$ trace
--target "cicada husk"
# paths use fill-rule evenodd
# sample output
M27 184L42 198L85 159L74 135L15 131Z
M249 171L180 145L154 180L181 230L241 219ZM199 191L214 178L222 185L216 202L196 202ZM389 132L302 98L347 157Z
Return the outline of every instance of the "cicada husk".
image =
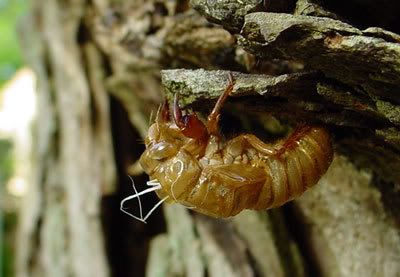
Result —
M333 152L331 139L328 131L324 127L303 125L299 127L285 139L273 144L267 144L251 134L243 134L227 141L223 140L219 134L217 129L220 110L224 102L234 87L233 78L230 74L230 81L225 91L219 99L206 124L202 123L194 114L183 115L175 98L173 117L175 121L171 122L167 103L159 112L155 123L151 125L148 136L145 141L146 149L141 157L140 162L144 170L152 179L156 179L160 185L160 189L155 192L163 199L168 198L167 202L175 202L186 206L198 212L215 217L228 217L233 216L245 209L261 210L278 207L299 196L310 187L316 184L328 168L332 160Z

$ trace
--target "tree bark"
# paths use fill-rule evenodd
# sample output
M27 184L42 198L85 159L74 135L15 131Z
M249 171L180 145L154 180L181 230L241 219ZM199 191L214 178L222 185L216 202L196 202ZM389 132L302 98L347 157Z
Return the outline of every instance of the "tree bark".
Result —
M38 112L33 134L35 139L34 158L35 167L29 194L21 211L17 266L17 276L142 276L365 276L400 276L400 96L400 50L399 19L395 10L397 1L389 0L378 6L375 1L349 1L344 4L333 1L301 0L260 1L144 0L49 1L32 2L31 12L20 24L21 41L27 60L38 76ZM150 116L166 96L170 101L177 92L185 106L205 117L226 85L228 73L232 71L237 84L222 114L221 129L225 137L246 131L270 140L283 136L299 122L325 125L334 137L335 157L329 170L316 186L297 199L281 208L263 212L246 211L233 218L220 220L193 213L179 205L166 205L155 213L146 226L119 212L119 202L134 191L127 176L131 173L138 190L144 189L146 178L136 162L144 148L140 140L146 137ZM152 195L142 201L146 211L158 200ZM369 19L358 15L375 9L377 14ZM357 13L348 12L346 5L357 8Z
M29 193L22 208L18 244L17 276L107 276L109 272L103 245L103 233L99 219L101 194L113 191L115 175L114 162L110 132L108 98L103 85L103 67L100 54L92 42L80 43L77 38L85 7L84 1L76 1L64 6L58 1L43 1L39 3L32 3L32 12L20 25L22 43L28 61L37 74L38 90L38 112L34 132L35 143L33 160L35 167Z

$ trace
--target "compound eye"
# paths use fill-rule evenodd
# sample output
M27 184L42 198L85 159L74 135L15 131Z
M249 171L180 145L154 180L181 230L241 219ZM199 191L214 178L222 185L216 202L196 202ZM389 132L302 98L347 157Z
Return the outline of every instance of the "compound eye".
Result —
M174 155L177 153L177 149L172 143L166 142L157 142L159 143L152 144L148 149L149 157L153 159L160 160Z

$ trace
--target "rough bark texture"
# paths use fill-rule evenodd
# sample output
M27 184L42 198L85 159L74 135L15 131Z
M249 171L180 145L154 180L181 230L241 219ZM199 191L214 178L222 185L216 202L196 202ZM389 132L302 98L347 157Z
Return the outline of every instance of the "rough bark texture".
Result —
M75 1L74 5L61 6L55 1L44 1L33 4L31 15L20 24L22 44L27 54L28 61L37 74L38 82L38 116L34 129L35 143L33 160L35 167L29 192L22 210L18 243L17 276L107 276L109 272L103 244L103 233L99 219L101 194L113 190L115 175L109 119L109 99L102 84L104 71L99 52L90 41L80 45L76 38L85 7L83 2Z
M143 275L158 276L399 276L400 268L400 44L398 1L386 0L381 2L352 0L347 2L306 0L267 1L137 0L48 1L32 4L31 14L21 23L20 32L27 59L38 75L38 117L34 132L36 143L34 160L36 164L32 186L21 216L18 263L18 276L99 276L111 274L117 276ZM227 137L242 132L249 132L271 141L286 134L289 128L301 123L324 124L333 134L336 155L332 166L319 183L302 197L281 208L265 212L246 211L231 219L217 220L193 213L179 205L167 205L156 212L146 226L120 213L119 200L133 192L126 175L133 174L138 190L143 190L146 178L135 163L143 150L140 140L146 136L150 115L164 98L179 93L182 103L205 117L226 85L229 70L237 80L233 93L224 109L221 122L222 133ZM157 201L152 195L143 199L144 209L150 209Z

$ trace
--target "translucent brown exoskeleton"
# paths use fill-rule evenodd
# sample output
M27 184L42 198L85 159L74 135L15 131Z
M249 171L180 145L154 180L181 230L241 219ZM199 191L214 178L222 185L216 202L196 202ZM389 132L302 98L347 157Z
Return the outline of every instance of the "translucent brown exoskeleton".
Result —
M242 134L229 140L224 140L219 133L218 126L220 111L227 98L233 90L235 83L230 73L228 85L217 101L205 124L193 113L183 115L178 103L178 94L174 98L172 120L167 102L160 108L155 122L150 127L145 141L146 149L140 159L141 166L150 177L149 188L125 199L125 201L154 190L161 199L157 206L163 201L179 203L196 211L214 217L232 217L245 209L260 210L278 207L299 196L310 187L316 184L328 168L332 160L333 150L330 136L327 130L321 127L304 125L297 127L287 138L272 144L265 143L252 134ZM140 210L142 220L149 216L143 217Z

